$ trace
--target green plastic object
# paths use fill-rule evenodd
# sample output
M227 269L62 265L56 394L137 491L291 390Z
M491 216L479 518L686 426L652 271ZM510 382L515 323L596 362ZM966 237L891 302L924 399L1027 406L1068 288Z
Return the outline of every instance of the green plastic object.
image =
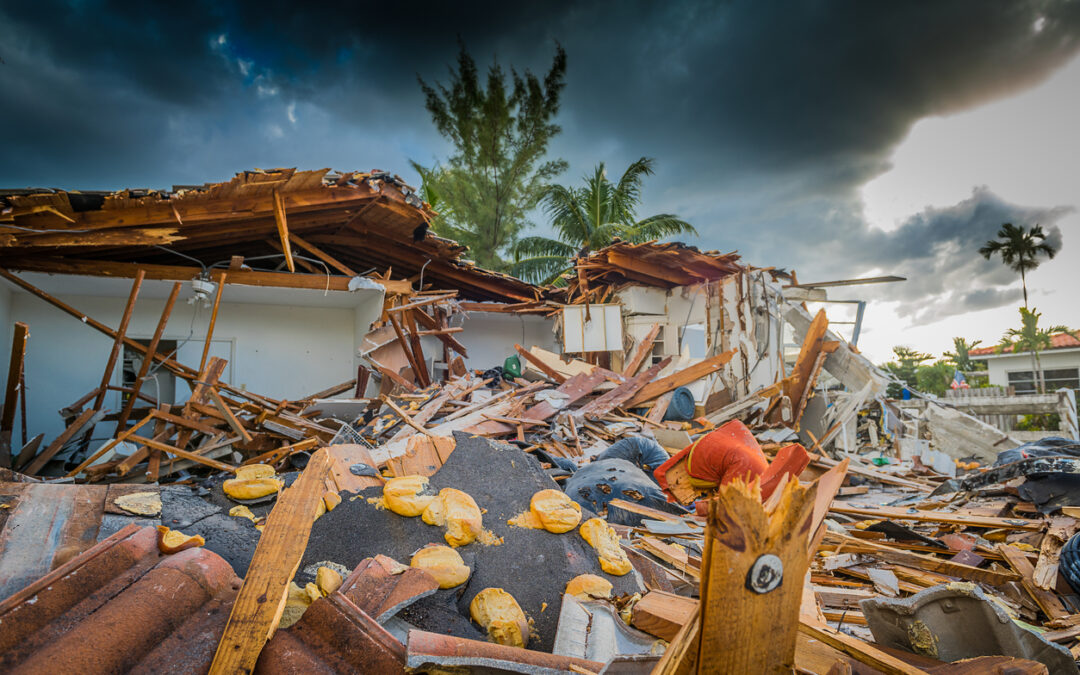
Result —
M879 457L871 458L871 462L876 466L882 466L887 465L891 463L888 457Z
M506 358L503 364L503 371L504 379L510 379L520 377L522 373L521 361L517 355L513 355Z

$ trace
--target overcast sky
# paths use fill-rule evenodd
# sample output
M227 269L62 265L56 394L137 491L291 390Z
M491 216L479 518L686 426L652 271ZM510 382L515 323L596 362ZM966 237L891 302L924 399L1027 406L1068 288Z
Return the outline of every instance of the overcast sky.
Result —
M691 221L702 235L692 245L738 251L752 264L795 268L804 282L884 273L908 276L906 283L832 291L830 297L871 299L860 347L874 359L886 359L895 343L941 353L955 334L994 343L1006 327L1018 323L1019 281L997 261L984 262L975 250L1005 222L1043 225L1063 247L1058 257L1029 277L1032 300L1050 322L1080 327L1080 303L1075 298L1080 196L1080 1L885 2L539 3L409 3L348 6L330 3L192 3L183 11L168 3L4 2L0 11L0 186L111 189L220 181L251 167L390 169L417 183L407 160L430 163L451 151L430 123L416 79L444 80L461 36L482 68L492 61L542 73L550 63L556 39L568 52L567 88L551 155L571 162L563 181L574 182L601 160L615 173L643 154L657 159L659 173L646 184L644 214L674 212Z

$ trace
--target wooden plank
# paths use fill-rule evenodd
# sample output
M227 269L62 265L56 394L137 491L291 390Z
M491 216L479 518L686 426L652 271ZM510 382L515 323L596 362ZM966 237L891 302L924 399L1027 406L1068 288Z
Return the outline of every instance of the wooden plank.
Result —
M285 209L283 201L279 190L275 189L272 192L274 218L278 233L281 246L284 254L287 267L290 273L295 273L295 263L293 259Z
M896 548L840 535L827 531L824 538L828 542L843 543L845 552L852 553L867 553L885 561L956 577L970 581L984 582L993 585L1000 585L1019 579L1019 575L1008 572L1001 572L978 568L903 550Z
M43 451L27 466L23 472L28 475L36 475L73 437L85 428L98 411L92 408L87 408Z
M227 471L234 471L235 467L231 465L208 458L153 439L135 435L127 436L131 441L186 459L205 465L218 470Z
M120 323L115 335L114 341L99 388L99 393L93 405L94 410L101 410L107 389L111 381L114 368L124 341L125 335L145 273L139 269L134 279L127 303L124 308Z
M1027 557L1022 551L1006 544L999 544L997 549L1008 564L1020 577L1021 584L1027 592L1049 619L1062 619L1070 615L1064 607L1060 598L1053 592L1042 589L1035 585L1033 578L1034 569Z
M800 620L799 631L859 661L888 675L925 675L925 671L910 665L905 662L878 649L868 643L831 628Z
M632 610L631 626L665 640L671 642L686 623L691 620L699 606L699 602L695 599L655 590L647 593L635 604Z
M645 418L649 422L658 426L662 425L664 416L666 415L667 410L674 395L674 391L663 394L657 399L649 410Z
M999 528L1033 531L1041 530L1044 526L1042 522L1028 519L989 517L927 510L923 511L898 507L878 506L848 506L835 503L830 506L830 511L841 514L862 516L880 519L907 520L922 522L938 522L972 527Z
M465 357L468 356L466 347L449 334L439 333L434 336L441 341L444 345ZM436 330L442 328L436 319L424 311L418 310L414 312L416 321L425 328L432 330Z
M349 267L310 242L303 239L293 232L289 232L289 239L298 246L310 253L330 266L345 275L351 278L359 275Z
M206 434L212 436L219 433L220 429L212 425L198 419L185 418L171 413L158 407L149 413L159 420L181 427L186 427Z
M409 426L421 433L428 436L432 436L431 432L426 429L422 426L418 424L388 396L384 396L379 399L392 410Z
M1057 583L1059 566L1060 553L1065 544L1076 532L1078 528L1078 521L1072 518L1064 517L1055 517L1050 519L1050 524L1040 544L1040 553L1033 574L1033 583L1039 588L1049 591L1054 589Z
M373 467L377 466L368 448L358 444L336 444L328 447L328 451L331 456L329 474L338 491L356 493L368 487L381 486L384 481L380 476L357 476L350 471L351 466L358 463L363 463Z
M23 370L26 346L29 335L28 325L21 322L15 322L11 353L9 363L7 384L4 393L3 409L0 415L0 467L11 468L11 441L14 425L16 406L20 390L20 383Z
M116 427L118 431L122 431L125 427L137 399L143 382L146 377L153 362L152 359L144 356L132 387L132 391L122 410L121 414L117 421ZM147 349L149 354L155 354L177 298L182 286L181 282L175 282L172 288ZM214 316L211 320L212 327Z
M424 387L430 386L432 380L427 368L427 363L422 348L421 338L418 334L418 330L414 312L410 311L403 314L405 324L409 337L409 345L406 347L411 349L420 368L419 375Z
M106 453L120 443L126 440L144 425L155 419L154 415L150 414L141 420L137 424L121 433L111 441L101 446L98 450L65 476L69 478L77 476Z
M610 412L628 400L651 381L659 372L671 362L673 358L669 356L640 374L578 409L573 416L583 420L586 416L595 417L600 417Z
M206 337L198 371L202 372L205 368L208 357L222 296L228 273L227 271L221 271L217 278L217 286Z
M648 355L651 354L654 342L662 325L658 322L653 324L649 331L637 347L633 355L626 365L622 373L624 377L633 377L638 371Z
M733 349L702 361L666 377L660 379L647 385L626 403L626 407L633 408L681 386L685 386L719 370L733 358L737 351Z
M524 348L519 344L515 344L514 347L519 354L544 374L558 384L562 384L566 381L567 377L559 373L550 367L540 359Z
M405 453L388 461L387 466L394 476L416 475L431 476L442 466L453 451L456 445L453 437L446 437L414 436L409 439L407 448Z
M838 491L845 480L849 463L849 457L844 460L817 479L818 489L816 495L810 532L810 540L808 548L808 555L811 562L816 554L817 548L827 528L824 523L830 507Z
M421 386L428 386L425 382L427 373L425 366L417 361L416 355L406 340L402 326L398 318L393 314L387 314L389 321L396 335L403 352Z
M240 436L245 443L251 443L253 439L250 434L228 405L217 392L210 387L207 392L217 410L220 412L229 426L236 434Z
M582 374L574 376L559 386L556 390L567 395L564 408L568 407L588 394L607 378L602 369L597 368L590 374ZM468 432L481 435L491 435L501 433L512 433L516 430L512 425L492 420L488 420L467 429ZM528 409L521 415L522 419L532 421L541 422L556 414L558 410L545 401L541 401ZM498 414L492 410L491 414Z
M268 517L243 583L232 609L209 671L213 675L229 675L252 672L263 646L272 634L283 611L289 582L294 576L306 546L319 504L325 491L324 480L328 474L332 458L325 447L313 454L307 466L293 485L282 492Z

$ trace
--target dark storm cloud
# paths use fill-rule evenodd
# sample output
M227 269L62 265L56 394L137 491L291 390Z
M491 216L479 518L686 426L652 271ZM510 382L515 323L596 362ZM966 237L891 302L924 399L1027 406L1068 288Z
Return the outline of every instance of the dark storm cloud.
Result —
M0 187L35 185L96 189L220 180L254 165L396 170L413 180L406 161L443 158L449 149L432 128L415 77L444 81L461 37L483 69L496 57L502 65L545 71L558 40L569 52L568 78L559 123L565 128L550 150L572 162L565 180L573 182L600 160L616 173L642 154L658 158L658 173L646 185L643 213L676 212L697 225L703 248L738 249L753 263L798 266L802 278L851 275L874 268L911 277L911 282L872 292L899 302L912 322L1007 302L1013 277L1002 265L969 255L1006 220L1052 226L1061 209L1016 207L982 188L958 206L919 213L892 233L871 229L862 216L859 187L886 169L890 153L919 118L961 110L1040 82L1080 49L1080 3L1050 0L902 2L778 2L658 3L654 2L365 4L196 2L181 10L169 3L7 2L0 9Z
M1075 209L1068 207L1029 207L1012 204L982 187L973 191L972 196L955 205L943 208L929 208L909 218L895 230L887 231L869 228L857 217L848 217L844 223L834 223L832 240L817 247L816 253L824 263L816 272L838 265L855 271L898 274L907 278L907 282L860 289L860 297L899 302L898 315L919 326L947 316L1003 306L1014 302L1021 294L1018 275L1003 265L999 257L988 260L974 253L988 240L994 238L1002 223L1009 222L1026 225L1041 224L1048 235L1048 240L1061 245L1061 230L1055 223ZM800 280L812 281L803 275Z

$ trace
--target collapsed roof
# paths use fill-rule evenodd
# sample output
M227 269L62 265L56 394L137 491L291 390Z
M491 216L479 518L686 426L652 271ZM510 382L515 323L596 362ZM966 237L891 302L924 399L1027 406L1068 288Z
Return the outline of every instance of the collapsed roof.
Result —
M400 280L459 289L461 298L480 301L527 302L538 298L537 288L516 278L482 269L461 258L468 248L428 230L435 214L402 179L385 171L335 173L328 170L277 169L244 171L227 182L190 186L174 186L173 191L125 190L111 193L34 189L0 191L0 267L19 270L104 276L132 277L141 265L149 278L185 279L202 270L229 266L232 256L244 256L249 268L272 270L285 264L299 274L267 276L228 274L233 282L324 289L332 276L331 290L346 290L349 277L378 274L381 281ZM405 286L385 283L389 292L408 290Z

